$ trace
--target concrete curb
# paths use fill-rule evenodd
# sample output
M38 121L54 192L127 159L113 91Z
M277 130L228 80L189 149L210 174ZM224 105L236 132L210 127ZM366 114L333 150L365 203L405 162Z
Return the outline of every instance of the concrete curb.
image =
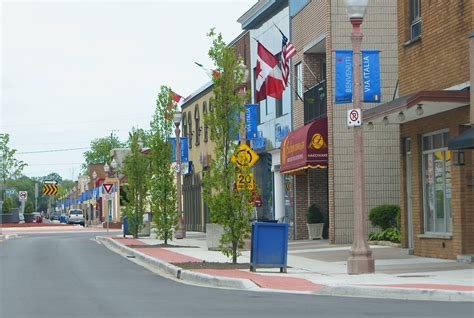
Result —
M19 236L16 234L2 234L1 236L0 234L0 239L8 240L9 239L16 238Z
M355 297L412 300L439 301L470 302L474 302L474 292L443 290L408 288L376 286L365 286L333 284L329 284L312 293L313 295L330 296ZM96 240L108 244L116 248L120 251L125 254L134 256L145 263L156 267L175 278L188 282L216 287L220 287L236 289L261 291L265 290L292 293L292 291L282 290L274 290L261 288L252 281L248 279L231 278L215 276L188 270L184 270L178 267L151 257L126 246L109 237L96 236Z
M231 278L212 276L207 274L195 272L189 270L185 270L169 263L158 260L124 245L121 244L112 238L108 237L97 236L96 239L102 243L109 244L113 246L123 253L131 255L149 265L155 266L166 273L175 278L188 282L207 285L217 287L222 287L236 289L250 289L259 287L251 281L246 279Z
M474 292L443 290L409 288L364 286L344 285L327 285L312 294L320 295L333 296L377 298L389 299L412 300L439 301L470 302L474 302Z

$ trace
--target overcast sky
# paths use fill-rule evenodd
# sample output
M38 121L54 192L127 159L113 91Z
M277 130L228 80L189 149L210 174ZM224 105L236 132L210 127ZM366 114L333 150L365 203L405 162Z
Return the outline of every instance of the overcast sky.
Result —
M48 2L1 1L1 111L0 116L1 132L9 133L11 140L10 147L17 149L19 153L88 147L92 139L106 136L113 131L124 141L133 126L147 128L155 107L155 99L161 85L168 85L179 94L186 96L210 80L205 73L193 64L194 60L210 67L211 62L207 55L210 41L206 34L212 26L222 33L227 44L241 32L241 25L235 21L254 4L257 0L183 1L55 1ZM16 156L30 165L24 170L27 176L41 176L56 172L66 179L77 178L83 158L82 153L86 150L24 154Z

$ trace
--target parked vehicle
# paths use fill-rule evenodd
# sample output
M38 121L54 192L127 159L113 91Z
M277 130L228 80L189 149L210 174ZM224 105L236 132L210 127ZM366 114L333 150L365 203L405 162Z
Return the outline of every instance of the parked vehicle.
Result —
M80 209L73 209L69 211L68 220L68 224L77 224L84 225L84 220L85 220L84 216L84 212Z
M43 218L40 212L35 212L31 213L33 214L33 223L43 223Z
M52 213L50 217L51 222L52 221L57 221L55 220L59 221L60 219L60 215L57 213Z
M68 223L68 217L67 215L63 213L62 215L61 213L60 219L60 223Z

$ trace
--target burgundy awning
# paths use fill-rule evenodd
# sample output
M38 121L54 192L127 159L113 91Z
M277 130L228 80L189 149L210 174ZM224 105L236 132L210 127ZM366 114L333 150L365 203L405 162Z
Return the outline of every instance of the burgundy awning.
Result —
M297 172L303 169L312 168L327 168L328 164L328 135L327 116L316 120L296 130L289 133L282 141L280 149L280 156L281 162L280 173L288 174Z

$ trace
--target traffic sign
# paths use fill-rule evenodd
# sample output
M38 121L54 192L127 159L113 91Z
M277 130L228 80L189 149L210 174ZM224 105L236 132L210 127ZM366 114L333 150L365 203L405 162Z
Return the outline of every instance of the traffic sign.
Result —
M55 180L46 180L42 183L47 184L51 184L58 185L58 182Z
M114 185L113 183L103 183L103 187L107 194L110 194L112 189Z
M348 126L350 127L361 126L362 124L361 109L349 109L347 113L347 118Z
M56 195L58 191L58 187L57 183L46 183L44 184L43 185L43 194L45 195L52 196Z
M22 201L26 201L27 199L27 191L19 191L19 200Z
M231 160L238 168L242 169L250 167L252 167L259 158L258 154L254 151L246 144L241 144L238 148L237 153L231 156Z
M245 174L238 173L236 182L237 184L237 190L244 190L246 189L250 190L254 190L254 184L253 173Z

